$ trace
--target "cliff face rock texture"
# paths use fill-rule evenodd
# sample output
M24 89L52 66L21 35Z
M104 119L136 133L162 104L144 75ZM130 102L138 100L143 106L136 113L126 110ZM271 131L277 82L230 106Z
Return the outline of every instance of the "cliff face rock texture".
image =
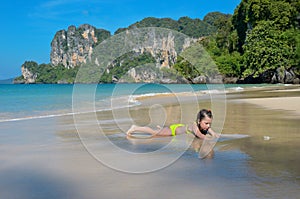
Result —
M176 42L176 36L171 33L173 32L169 32L169 34L162 35L156 34L151 35L151 32L149 32L147 37L151 38L151 41L148 40L147 42L141 42L141 45L136 45L133 50L137 53L140 54L146 53L150 53L152 57L156 60L156 66L161 69L162 68L170 68L175 64L177 60L177 56L186 48L187 48L193 43L197 41L197 39L195 39L188 37L182 37L181 45L180 43L179 45L177 40ZM176 45L177 42L177 47Z
M22 65L21 69L22 73L25 83L31 84L36 82L37 74L35 74L32 72L27 68L23 65Z
M67 31L65 30L61 30L56 33L51 43L51 48L50 61L53 66L57 66L57 65L61 64L67 68L72 68L81 65L82 63L86 63L87 59L90 59L91 55L93 52L93 48L98 44L105 39L111 37L110 32L102 29L97 29L89 24L84 24L77 28L74 26L69 26Z
M106 71L108 76L112 76L115 81L116 79L112 72L123 70L118 74L119 82L126 82L128 78L123 78L120 76L125 74L124 71L128 72L127 74L133 82L159 82L164 81L165 76L162 74L161 70L165 68L170 70L176 62L178 55L198 40L169 29L151 28L134 28L130 30L126 30L113 36L112 38L104 42L96 48L94 50L94 55L91 61L92 65L97 65L101 71ZM137 62L139 56L145 55L150 59L140 59L141 62ZM148 65L146 66L143 60L147 60L151 62L152 66ZM133 60L129 65L127 60ZM176 81L171 83L179 83L180 82L175 80Z
M104 30L98 29L88 24L84 24L77 28L74 26L70 26L67 31L65 30L61 30L56 33L51 43L51 48L50 61L53 66L57 66L61 64L67 68L72 68L80 65L87 62L87 61L91 61L91 57L95 47L104 40L110 38L111 36L109 32ZM180 52L176 52L175 48L175 44L174 37L170 36L162 37L157 37L153 36L153 41L149 42L150 45L135 46L132 50L139 54L150 53L156 60L158 67L165 67L169 68L176 62L177 54ZM189 39L184 41L183 48L189 47L191 43L195 41L194 39ZM94 64L98 64L98 59Z

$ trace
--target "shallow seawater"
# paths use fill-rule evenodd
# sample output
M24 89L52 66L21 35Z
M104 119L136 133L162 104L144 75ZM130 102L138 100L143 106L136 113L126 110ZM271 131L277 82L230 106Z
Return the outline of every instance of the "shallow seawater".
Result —
M261 107L232 100L241 94L228 97L226 113L222 134L229 134L248 135L239 139L229 138L221 138L216 144L213 151L203 160L198 157L202 141L197 139L182 139L186 141L191 141L191 145L186 149L182 140L168 137L162 138L140 139L127 139L124 133L132 123L143 125L168 124L178 121L193 121L198 106L188 103L176 104L160 103L162 105L134 107L129 110L123 109L116 112L110 111L104 111L96 113L82 114L74 120L81 119L74 122L73 116L67 116L6 122L0 123L0 198L28 199L37 198L87 198L91 199L102 198L220 198L298 198L300 191L300 163L299 148L300 144L299 125L299 117L288 117L280 110L268 110ZM174 154L172 150L177 151L183 150L182 155L172 162L162 165L151 165L158 169L144 173L134 174L118 170L130 163L122 161L118 168L111 167L107 162L99 160L98 156L112 153L106 148L95 155L89 148L98 149L111 143L126 152L143 154L155 152L177 141L178 145L163 152L159 157L163 161ZM210 106L209 102L201 101L200 107ZM181 116L182 111L190 113L183 118ZM104 131L107 140L102 139ZM132 158L130 164L135 163Z

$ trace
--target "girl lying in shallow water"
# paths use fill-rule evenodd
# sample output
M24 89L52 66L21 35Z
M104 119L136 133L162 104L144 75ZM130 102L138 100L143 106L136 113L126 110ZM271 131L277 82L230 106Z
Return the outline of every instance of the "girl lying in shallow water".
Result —
M201 109L197 115L196 122L191 125L179 124L173 124L167 127L158 127L157 129L153 129L149 127L145 126L140 126L132 125L130 129L126 132L129 137L133 133L148 133L152 135L153 136L173 136L186 133L188 134L192 134L196 137L202 139L204 139L206 134L208 134L214 137L219 137L219 135L214 132L210 127L212 122L213 116L211 111L206 109Z

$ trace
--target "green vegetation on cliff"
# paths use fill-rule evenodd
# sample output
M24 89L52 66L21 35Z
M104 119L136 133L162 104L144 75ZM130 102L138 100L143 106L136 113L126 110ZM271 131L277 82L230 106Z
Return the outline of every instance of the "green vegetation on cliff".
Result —
M158 27L170 29L174 30L189 36L189 37L198 38L203 36L207 36L211 34L216 30L215 26L199 19L192 19L188 17L180 17L178 21L168 18L160 18L148 17L139 22L137 22L131 25L127 28L121 28L116 31L115 34L117 34L128 29L137 28L154 27Z
M33 61L27 61L21 66L23 67L27 69L28 69L33 77L35 77L35 83L73 83L75 79L79 67L68 69L61 65L54 67L49 64L39 64ZM21 76L17 78L14 80L17 82L23 82L25 77Z
M110 65L107 69L102 75L100 79L100 82L113 82L113 77L117 79L120 79L127 74L128 71L132 68L138 66L142 66L148 63L155 63L155 61L153 57L148 53L143 53L145 54L138 55L133 52L129 52L129 53L123 55L114 61L114 66Z
M220 72L227 76L234 76L243 77L252 76L256 77L267 71L277 71L275 70L287 71L291 70L298 71L300 66L299 42L300 34L299 30L300 4L299 0L242 0L240 4L236 9L233 16L229 18L226 16L219 16L215 22L210 22L217 26L218 30L216 34L212 35L203 43L207 50L209 51L219 67Z

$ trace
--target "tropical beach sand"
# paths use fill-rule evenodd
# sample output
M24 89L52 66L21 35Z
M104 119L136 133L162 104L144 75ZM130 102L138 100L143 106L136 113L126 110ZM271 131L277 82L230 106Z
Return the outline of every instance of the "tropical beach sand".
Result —
M89 198L199 198L297 198L300 193L299 189L300 181L300 166L299 148L300 144L299 125L299 87L278 86L270 88L260 89L241 90L227 94L225 121L221 129L218 125L223 123L218 121L217 110L213 109L216 119L213 124L213 128L222 130L222 134L241 134L250 136L239 139L220 139L215 146L214 153L207 159L198 159L198 150L202 143L199 139L193 140L191 147L185 151L179 159L152 172L134 174L111 167L108 162L99 161L98 156L104 154L109 154L110 150L103 150L96 154L91 153L89 147L95 148L108 145L94 129L95 125L93 121L95 114L80 114L80 124L74 124L74 118L69 116L9 122L0 123L1 136L0 141L0 198L24 199L41 198ZM154 124L166 117L166 124L182 120L186 122L193 121L198 110L194 107L210 107L211 103L208 98L199 97L199 102L197 106L186 98L183 104L175 104L176 100L165 97L142 101L142 106L130 109L129 113L121 110L117 112L98 112L96 117L102 130L107 134L110 141L126 151L143 153L156 150L175 140L168 138L160 138L128 140L123 133L133 122L139 124ZM162 157L172 156L172 151L167 151ZM127 163L122 164L118 168L124 168ZM78 129L83 131L78 135Z
M268 109L270 109L288 111L295 114L300 115L300 97L278 97L274 98L266 98L250 99L246 99L245 102L251 103L257 105L262 106Z

